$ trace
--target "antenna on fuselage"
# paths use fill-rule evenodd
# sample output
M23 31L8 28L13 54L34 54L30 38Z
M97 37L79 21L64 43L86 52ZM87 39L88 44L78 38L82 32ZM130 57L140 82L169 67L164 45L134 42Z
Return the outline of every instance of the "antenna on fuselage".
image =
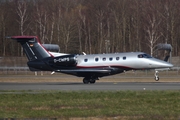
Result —
M81 53L84 55L86 55L86 53L84 52Z

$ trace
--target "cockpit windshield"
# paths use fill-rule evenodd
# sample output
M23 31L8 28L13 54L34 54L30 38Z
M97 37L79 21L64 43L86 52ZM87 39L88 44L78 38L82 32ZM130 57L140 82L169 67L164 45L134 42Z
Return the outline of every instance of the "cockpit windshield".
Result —
M152 58L150 55L146 54L140 54L139 53L138 58Z

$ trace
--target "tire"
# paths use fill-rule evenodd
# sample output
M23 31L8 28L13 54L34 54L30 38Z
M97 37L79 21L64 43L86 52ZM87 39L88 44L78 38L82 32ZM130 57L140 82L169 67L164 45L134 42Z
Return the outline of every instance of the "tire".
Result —
M159 81L159 77L155 77L155 81Z
M91 79L90 82L92 84L94 84L96 81L97 80Z
M85 78L84 77L83 82L85 84L87 84L91 81L89 79Z

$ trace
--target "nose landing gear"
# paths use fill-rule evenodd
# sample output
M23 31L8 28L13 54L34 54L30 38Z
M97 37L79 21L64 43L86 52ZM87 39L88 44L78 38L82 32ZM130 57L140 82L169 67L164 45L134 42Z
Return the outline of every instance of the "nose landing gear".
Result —
M158 73L159 73L156 69L155 72L155 81L159 81L159 78Z

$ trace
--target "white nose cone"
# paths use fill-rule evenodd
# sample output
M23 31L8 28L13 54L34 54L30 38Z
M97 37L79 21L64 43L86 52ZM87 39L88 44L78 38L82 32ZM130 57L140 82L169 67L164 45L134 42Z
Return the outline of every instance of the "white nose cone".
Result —
M149 65L150 65L151 68L169 68L173 67L173 64L167 62L157 59L152 59L152 60Z
M166 62L166 65L164 66L168 66L168 68L174 67L173 66L173 64Z

